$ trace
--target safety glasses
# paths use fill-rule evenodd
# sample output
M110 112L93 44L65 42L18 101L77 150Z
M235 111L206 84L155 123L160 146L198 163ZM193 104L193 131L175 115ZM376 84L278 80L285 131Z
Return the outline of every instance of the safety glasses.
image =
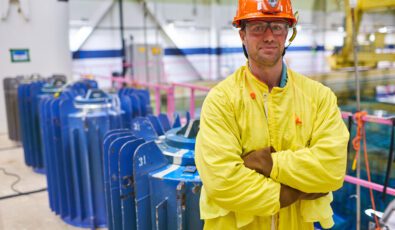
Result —
M273 34L278 36L286 34L289 28L289 26L287 22L279 21L274 21L270 22L264 21L251 21L246 23L246 30L251 33L259 35L265 33L268 27L269 29L269 26Z

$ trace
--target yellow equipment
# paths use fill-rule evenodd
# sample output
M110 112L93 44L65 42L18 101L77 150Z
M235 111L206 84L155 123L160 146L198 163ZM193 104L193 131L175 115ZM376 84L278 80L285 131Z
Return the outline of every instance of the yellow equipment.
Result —
M352 11L348 0L344 1L346 13L346 35L342 49L334 53L329 59L330 65L332 69L337 69L351 67L354 65L353 51L352 26L352 12L354 12L354 22L355 30L358 33L363 13L371 11L384 11L395 7L395 0L381 0L377 1L371 0L358 0L354 11ZM374 40L370 45L358 46L358 66L376 67L379 61L386 61L395 62L395 53L377 53L375 49L384 49L385 45L384 41L385 33L374 33Z

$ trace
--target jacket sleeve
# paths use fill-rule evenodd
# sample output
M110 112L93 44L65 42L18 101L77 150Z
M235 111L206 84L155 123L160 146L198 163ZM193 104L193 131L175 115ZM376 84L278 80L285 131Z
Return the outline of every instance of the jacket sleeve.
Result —
M278 212L280 208L279 196L280 194L280 184L277 182L245 167L241 158L242 148L239 129L236 122L234 110L225 93L221 92L214 87L206 98L202 108L200 126L200 130L197 137L195 152L195 157L196 165L208 198L224 209L231 211L245 213L262 216L272 215Z
M323 193L337 190L342 187L346 169L347 159L347 146L349 138L349 133L341 117L340 109L338 109L336 96L328 88L320 91L321 99L317 106L317 115L313 125L313 129L310 141L310 145L305 148L294 151L280 151L272 154L273 160L273 167L270 177L279 182L307 193Z

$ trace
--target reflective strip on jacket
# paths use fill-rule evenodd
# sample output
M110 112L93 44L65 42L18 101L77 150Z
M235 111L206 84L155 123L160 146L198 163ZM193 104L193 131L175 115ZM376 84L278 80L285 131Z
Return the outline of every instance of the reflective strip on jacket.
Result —
M255 78L245 65L211 90L205 100L202 108L200 128L196 143L196 165L203 183L200 201L201 218L206 220L205 229L220 227L224 229L272 229L273 225L275 229L313 229L313 222L305 222L306 219L315 220L332 215L330 206L331 194L308 204L303 201L298 201L288 207L280 209L280 183L287 185L307 193L326 193L342 188L346 168L347 146L349 135L338 108L336 97L330 89L317 82L287 69L288 81L284 88L274 87L270 94L267 85ZM252 151L273 145L277 152L272 154L273 166L270 179L244 166L241 156ZM323 211L317 213L317 208ZM223 226L217 226L221 222Z

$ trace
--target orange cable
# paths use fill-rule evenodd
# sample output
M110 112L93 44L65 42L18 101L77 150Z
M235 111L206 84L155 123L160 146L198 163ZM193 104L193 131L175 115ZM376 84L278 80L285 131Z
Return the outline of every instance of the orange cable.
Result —
M360 148L360 144L361 138L363 138L364 156L365 160L365 164L368 180L371 183L370 170L367 151L366 136L364 125L363 117L367 115L367 112L363 111L362 112L358 112L355 114L355 118L357 122L357 130L356 135L353 140L352 143L356 153L353 163L352 168L354 170L356 169L356 165ZM370 196L371 201L373 210L376 211L376 207L372 188L369 188ZM376 215L374 215L374 217L376 225L376 230L380 230L380 226Z
M361 132L364 125L363 117L368 113L364 111L361 112L359 112L355 113L355 118L357 122L357 130L356 135L353 140L352 143L354 148L356 152L356 154L353 161L352 170L355 170L358 157L359 157L358 155L360 148L360 143L362 135L362 132Z

